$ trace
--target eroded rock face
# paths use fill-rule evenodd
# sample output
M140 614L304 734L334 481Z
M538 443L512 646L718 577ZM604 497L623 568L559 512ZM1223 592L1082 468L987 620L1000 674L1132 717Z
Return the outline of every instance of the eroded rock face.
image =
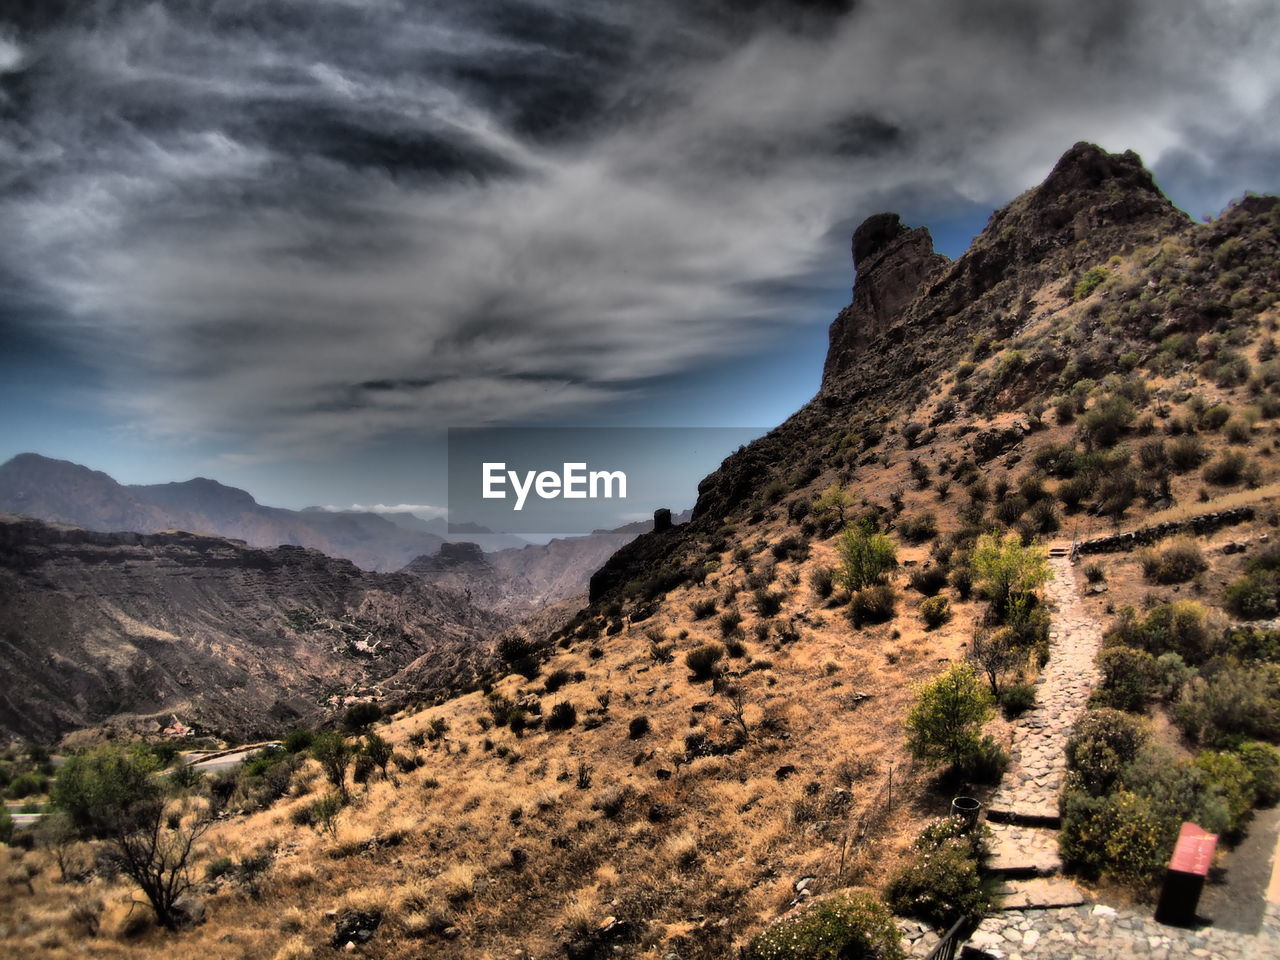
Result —
M948 264L947 258L935 252L930 232L924 227L909 229L895 213L881 213L868 218L854 233L852 247L856 276L852 304L839 315L830 327L830 345L824 369L824 383L850 367L871 340L884 333L903 311Z
M511 622L477 608L462 595L427 584L408 574L374 574L310 549L288 546L263 551L236 541L187 533L102 533L0 515L0 621L4 624L0 665L0 734L46 740L75 728L101 725L153 731L177 714L186 724L256 740L319 716L328 695L376 685L387 691L443 692L474 681L494 657L489 639Z

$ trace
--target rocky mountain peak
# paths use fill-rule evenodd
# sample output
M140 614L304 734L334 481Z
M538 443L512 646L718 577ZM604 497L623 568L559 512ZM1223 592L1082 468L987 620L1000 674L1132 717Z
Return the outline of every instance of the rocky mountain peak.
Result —
M994 215L983 236L990 239L992 234L1008 236L1011 226L1016 230L1024 253L1036 253L1049 247L1087 240L1097 231L1104 228L1119 228L1181 216L1160 190L1139 156L1131 150L1112 155L1094 144L1081 142L1074 145L1063 155L1043 182Z
M824 386L832 376L847 368L872 339L884 332L947 265L948 259L934 251L932 237L926 227L908 228L897 213L879 213L868 218L853 232L852 251L856 275L852 304L836 318L830 328L830 344L823 377Z
M868 217L853 234L852 249L856 275L852 304L842 311L830 327L830 345L823 376L823 393L831 392L875 340L900 323L932 329L1004 283L1034 286L1050 263L1061 269L1074 269L1077 260L1102 260L1127 246L1184 226L1188 218L1170 203L1134 151L1112 154L1095 145L1081 141L1066 151L1043 182L996 212L968 250L954 262L935 252L926 227L909 228L892 212Z

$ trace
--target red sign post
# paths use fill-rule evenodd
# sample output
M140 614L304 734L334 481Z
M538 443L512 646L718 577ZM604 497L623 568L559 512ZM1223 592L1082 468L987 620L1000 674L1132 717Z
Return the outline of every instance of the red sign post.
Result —
M1155 915L1156 922L1181 926L1192 926L1195 922L1199 897L1213 861L1218 837L1193 823L1183 822L1169 866L1164 885Z

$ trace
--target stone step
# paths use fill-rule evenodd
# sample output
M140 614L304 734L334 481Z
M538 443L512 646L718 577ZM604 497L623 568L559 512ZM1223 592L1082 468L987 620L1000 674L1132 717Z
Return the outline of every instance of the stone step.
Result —
M1056 831L1044 828L1007 824L988 824L991 831L991 855L984 864L984 871L1009 879L1053 876L1061 872L1062 864L1058 850L1058 835Z
M1001 899L996 909L1003 910L1051 909L1078 906L1089 901L1087 896L1071 881L1060 878L1040 878L1012 880L998 886L996 893Z
M1027 827L1057 829L1061 824L1061 817L1056 797L1051 801L1038 802L993 800L987 811L987 819L993 823L1009 824Z

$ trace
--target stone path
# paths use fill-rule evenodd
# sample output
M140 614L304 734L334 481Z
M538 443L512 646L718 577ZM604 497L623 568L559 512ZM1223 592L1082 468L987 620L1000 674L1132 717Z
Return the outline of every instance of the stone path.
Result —
M1052 556L1049 561L1054 575L1044 590L1055 611L1050 634L1050 659L1036 683L1037 705L1017 721L1014 731L1010 767L988 808L989 820L1027 825L1057 826L1059 822L1059 796L1066 770L1065 745L1076 719L1085 708L1098 677L1094 661L1101 642L1101 628L1086 612L1078 597L1075 571L1068 557Z
M992 854L985 864L987 871L1006 877L1018 877L1051 876L1060 872L1062 865L1059 852L1057 831L1043 828L1027 827L1014 824L990 823Z
M1102 960L1174 960L1178 958L1203 958L1207 960L1274 960L1280 956L1280 905L1268 905L1261 930L1255 936L1215 928L1185 929L1158 924L1147 915L1096 904L1068 908L1006 911L985 919L964 947L963 957L999 960L1076 960L1081 957Z
M1045 590L1055 608L1050 660L1037 685L1037 708L1015 727L1011 767L989 808L993 852L986 869L1006 879L1000 911L983 920L963 948L962 957L998 960L1140 960L1177 960L1182 957L1212 960L1278 960L1280 954L1280 890L1280 863L1274 864L1273 894L1258 924L1234 930L1214 926L1190 930L1156 924L1149 906L1131 911L1093 903L1072 882L1057 875L1062 867L1057 848L1058 797L1065 774L1065 744L1076 719L1084 709L1097 677L1093 661L1100 644L1101 630L1084 612L1078 598L1074 571L1066 556L1051 556L1054 577ZM1258 884L1250 868L1251 887Z

